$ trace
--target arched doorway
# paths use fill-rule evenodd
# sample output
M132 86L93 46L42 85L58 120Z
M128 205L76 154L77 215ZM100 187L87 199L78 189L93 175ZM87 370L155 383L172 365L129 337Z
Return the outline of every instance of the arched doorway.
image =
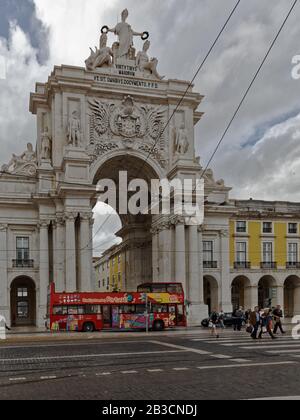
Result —
M276 280L271 276L265 276L260 279L260 280L258 284L258 304L261 308L265 308L267 307L271 308L277 305L277 287Z
M217 280L214 277L210 276L204 276L204 302L208 307L209 313L210 313L214 310L219 310L219 289Z
M11 291L10 295L11 301L11 322L12 326L31 326L36 325L36 290L34 281L28 277L23 276L17 278L12 282L11 287Z
M284 286L284 312L286 318L291 318L296 315L300 315L300 277L292 275L288 277L285 281Z
M248 292L250 285L250 281L247 277L243 276L238 276L233 280L231 288L232 298L232 303L233 309L237 308L242 307L247 310L251 308L251 297Z

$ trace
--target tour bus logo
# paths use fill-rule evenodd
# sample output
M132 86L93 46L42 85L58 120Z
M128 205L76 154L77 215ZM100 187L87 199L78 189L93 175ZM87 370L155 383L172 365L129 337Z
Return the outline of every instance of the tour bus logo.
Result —
M0 315L0 340L5 340L6 338L6 318L5 320L4 316Z
M129 174L125 171L120 171L118 183L111 179L103 179L98 182L97 187L98 197L99 201L108 205L117 211L118 215L144 215L176 217L184 217L186 225L202 225L204 218L204 179L183 179L176 178L172 180L164 179L152 179L148 182L144 179L132 179L129 181Z

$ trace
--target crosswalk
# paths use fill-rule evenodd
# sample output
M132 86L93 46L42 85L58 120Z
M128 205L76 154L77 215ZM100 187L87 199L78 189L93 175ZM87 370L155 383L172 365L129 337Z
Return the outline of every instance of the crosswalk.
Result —
M266 355L279 355L300 358L300 340L296 340L290 335L276 336L276 340L272 340L268 335L264 335L262 340L253 340L248 334L241 332L243 333L231 334L225 333L218 339L211 337L201 337L194 335L188 338L190 342L208 345L206 344L217 346L218 350L222 349L226 355L227 352L239 350L247 352L254 351L262 353Z

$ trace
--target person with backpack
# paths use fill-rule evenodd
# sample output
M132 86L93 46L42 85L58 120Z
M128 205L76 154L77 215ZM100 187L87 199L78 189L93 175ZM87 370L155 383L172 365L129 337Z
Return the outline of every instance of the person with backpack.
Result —
M269 308L265 308L261 316L261 328L259 336L259 339L262 339L262 335L265 333L268 333L273 340L276 339L276 336L274 336L273 331L273 318L271 310Z

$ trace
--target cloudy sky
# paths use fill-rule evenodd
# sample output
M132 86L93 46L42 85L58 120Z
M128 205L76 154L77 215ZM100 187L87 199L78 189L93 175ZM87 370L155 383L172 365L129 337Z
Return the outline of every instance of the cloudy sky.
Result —
M190 80L235 4L236 0L111 0L0 0L0 123L1 163L7 161L13 152L21 154L28 141L36 143L35 120L28 112L29 92L33 90L36 81L45 81L55 64L82 65L89 52L89 46L97 45L100 28L105 24L112 27L125 6L131 11L129 21L137 31L149 30L151 37L151 54L159 58L159 71L168 77ZM292 78L292 58L300 53L300 1L295 9L238 116L233 124L211 166L215 171L217 178L224 178L227 185L233 187L232 197L300 201L300 81ZM294 0L241 0L240 6L195 83L195 89L206 97L200 109L206 113L196 130L197 150L204 167L288 11ZM107 241L107 234L117 229L116 218L112 217L101 231L100 241ZM96 229L102 221L99 217L96 224Z

